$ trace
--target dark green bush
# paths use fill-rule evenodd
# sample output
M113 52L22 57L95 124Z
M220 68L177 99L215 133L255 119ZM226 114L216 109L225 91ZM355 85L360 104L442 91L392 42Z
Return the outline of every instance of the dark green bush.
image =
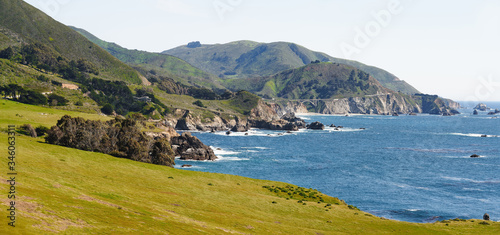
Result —
M193 104L200 107L205 108L204 103L203 105L202 101L198 100L194 102L193 103Z

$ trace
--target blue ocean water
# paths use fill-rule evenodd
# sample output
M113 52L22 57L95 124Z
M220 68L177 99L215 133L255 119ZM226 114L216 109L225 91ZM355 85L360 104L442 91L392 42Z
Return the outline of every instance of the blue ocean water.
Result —
M500 115L492 116L483 111L477 116L471 115L472 109L461 109L462 114L450 117L427 115L394 117L390 116L304 116L307 122L319 121L327 125L333 124L344 126L339 132L330 127L322 131L304 130L291 134L274 131L252 130L248 136L239 133L228 136L223 133L192 133L206 144L213 147L220 160L212 162L176 161L177 167L183 164L194 165L189 170L224 173L254 178L287 182L308 188L315 188L326 194L337 197L365 211L386 218L412 222L430 222L453 218L482 218L483 213L489 213L493 220L500 220ZM487 103L491 108L500 108L500 103ZM469 158L473 154L479 154L481 158Z

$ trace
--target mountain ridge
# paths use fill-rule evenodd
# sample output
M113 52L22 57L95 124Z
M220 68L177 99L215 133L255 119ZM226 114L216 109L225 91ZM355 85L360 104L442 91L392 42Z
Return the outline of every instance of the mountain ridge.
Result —
M312 61L331 62L346 64L362 70L368 73L380 82L383 86L392 90L410 94L420 93L419 91L404 81L392 74L382 69L355 61L332 57L325 53L313 51L294 43L286 42L280 42L262 43L246 40L242 41L236 41L223 44L200 44L196 47L180 46L161 52L164 54L169 54L178 57L199 68L225 79L236 78L261 77L275 74L284 70L300 67L306 65Z
M144 70L143 75L147 76L147 72L154 70L156 74L171 78L175 81L186 85L222 89L219 79L213 75L197 68L177 57L163 54L144 51L127 49L115 43L105 41L97 37L84 29L79 28L72 26L68 26L102 48L121 61L139 70Z

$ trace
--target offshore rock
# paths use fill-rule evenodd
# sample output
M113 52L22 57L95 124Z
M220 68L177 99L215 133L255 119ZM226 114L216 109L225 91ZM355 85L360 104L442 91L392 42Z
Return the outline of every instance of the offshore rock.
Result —
M238 124L234 126L230 131L233 132L245 132L249 130L249 127L246 125Z
M490 109L491 108L487 107L484 103L478 103L480 104L476 105L474 109L477 109L481 111L486 111Z
M500 110L499 109L495 109L495 110L488 113L488 115L492 115L499 114L500 112Z
M217 158L214 153L212 149L204 144L196 137L192 136L190 132L185 132L180 136L172 138L171 142L172 146L172 150L174 151L176 156L183 160L216 160Z
M315 122L311 123L308 127L308 129L317 130L324 130L325 128L324 124L323 124L320 122Z

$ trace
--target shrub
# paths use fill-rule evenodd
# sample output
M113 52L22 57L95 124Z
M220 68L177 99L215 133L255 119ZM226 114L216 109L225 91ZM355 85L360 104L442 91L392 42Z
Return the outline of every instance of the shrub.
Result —
M31 136L31 137L35 138L37 137L37 133L33 127L29 124L25 124L21 126L20 127L20 128L24 134Z
M37 136L42 136L46 134L49 130L49 128L39 125L41 126L36 127L35 129Z
M43 75L39 75L36 79L43 82L47 82L50 80L48 78Z
M102 114L103 113L107 115L111 115L112 114L114 110L112 105L108 103L104 105L102 109L101 107Z
M65 98L61 96L54 94L50 94L48 97L48 101L49 105L54 106L66 106L69 101Z
M88 120L81 118L75 118L65 115L58 121L56 126L51 127L45 138L46 142L50 144L55 144L83 150L99 152L115 156L143 162L170 166L174 165L174 154L167 140L162 139L156 140L142 132L140 127L135 120L127 119L116 119L105 122Z
M194 102L193 103L193 104L203 108L205 108L204 104L199 100L198 100Z
M20 96L19 101L19 102L28 104L37 105L46 105L47 103L47 97L46 97L42 94L38 92L30 90L28 90L28 91Z

